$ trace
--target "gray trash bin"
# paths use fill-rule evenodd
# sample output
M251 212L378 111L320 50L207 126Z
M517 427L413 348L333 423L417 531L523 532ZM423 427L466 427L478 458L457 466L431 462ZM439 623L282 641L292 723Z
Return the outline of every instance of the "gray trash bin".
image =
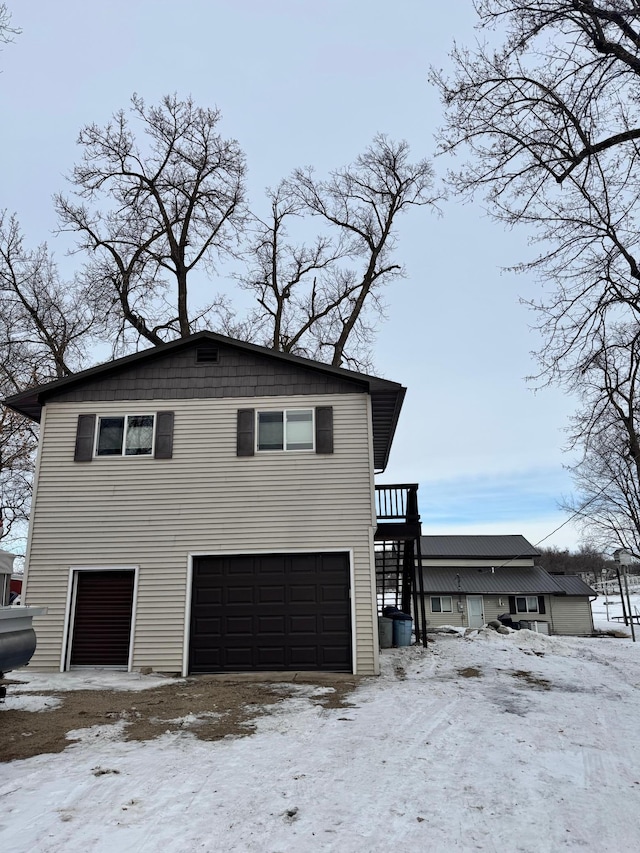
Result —
M379 643L380 648L391 648L393 641L393 621L391 618L383 617L378 617Z
M412 627L412 618L407 614L397 613L393 620L393 645L399 647L411 645Z

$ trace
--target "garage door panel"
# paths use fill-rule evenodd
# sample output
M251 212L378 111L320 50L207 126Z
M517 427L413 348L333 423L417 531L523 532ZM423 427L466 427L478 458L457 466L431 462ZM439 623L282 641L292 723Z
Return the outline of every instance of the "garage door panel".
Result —
M236 555L194 558L190 646L190 672L270 670L318 670L351 671L351 618L349 592L349 556L345 553L332 554L315 553L307 554ZM220 634L211 629L220 626Z
M222 604L222 588L218 586L219 587L211 588L198 589L197 593L198 603L206 605L218 605Z
M289 600L293 603L310 603L315 604L317 600L317 587L314 585L305 585L295 584L290 587L289 594Z
M256 668L262 669L263 671L274 670L282 670L286 669L286 650L284 645L280 644L272 647L260 646L257 652Z
M251 616L227 616L225 620L226 630L226 635L230 637L235 637L239 636L244 637L252 637L254 632L253 620Z
M320 617L322 633L327 635L332 634L337 634L342 635L344 632L349 630L350 619L343 615L324 615Z
M286 631L286 621L284 616L260 616L258 618L257 631L259 635L268 634L272 635L276 634L280 636L284 635Z
M285 586L280 584L281 585L261 585L258 589L257 599L260 604L284 604L286 597L286 590Z
M318 630L318 617L314 614L298 616L290 616L290 632L292 635L307 634L316 634Z
M231 642L226 648L226 654L221 655L221 660L225 659L230 667L236 668L236 670L247 670L253 668L253 647L248 645L246 646L234 646Z
M71 643L70 666L104 666L124 669L128 668L135 574L132 570L115 571L78 571L75 580L75 605Z
M319 663L317 646L313 645L297 645L290 648L290 663L292 669L317 669Z
M226 601L227 605L252 604L254 599L254 591L253 587L247 586L235 586L227 588Z

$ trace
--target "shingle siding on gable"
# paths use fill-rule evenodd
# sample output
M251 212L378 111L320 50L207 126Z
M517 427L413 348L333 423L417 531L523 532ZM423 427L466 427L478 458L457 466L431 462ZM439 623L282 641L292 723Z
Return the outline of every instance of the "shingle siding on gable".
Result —
M168 399L190 399L238 397L364 393L366 389L357 382L327 375L286 362L281 362L230 347L219 346L219 363L196 363L197 345L170 353L149 363L134 363L125 367L118 373L88 380L80 387L54 394L56 401L73 402Z

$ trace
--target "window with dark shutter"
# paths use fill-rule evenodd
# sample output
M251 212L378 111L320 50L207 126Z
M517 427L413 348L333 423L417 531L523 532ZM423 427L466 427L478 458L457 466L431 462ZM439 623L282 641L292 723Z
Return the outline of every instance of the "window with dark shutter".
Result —
M93 458L93 452L96 416L95 414L82 414L78 416L76 437L74 461L91 461Z
M237 413L237 456L253 456L255 446L254 435L255 413L255 409L240 409Z
M512 615L513 614L517 613L516 606L516 601L515 596L509 596L509 611Z
M316 453L323 454L330 454L334 452L333 437L333 407L329 406L316 407L315 414L316 448Z
M156 416L156 431L154 457L157 459L167 459L172 458L174 423L174 411L159 411Z

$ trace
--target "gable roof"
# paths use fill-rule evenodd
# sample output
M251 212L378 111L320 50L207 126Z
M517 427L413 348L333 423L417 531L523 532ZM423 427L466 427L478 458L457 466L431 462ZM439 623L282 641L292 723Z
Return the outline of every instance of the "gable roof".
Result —
M424 558L435 559L439 558L446 559L458 558L471 559L513 559L539 556L539 552L522 535L426 535L421 537L421 553Z
M437 567L423 568L424 590L426 594L486 594L509 595L532 595L551 594L564 595L565 591L559 583L541 567L537 566L512 568L508 567L496 568L492 572L490 568L456 567ZM582 592L583 596L590 592Z
M83 370L70 376L34 387L5 399L4 404L38 423L41 418L42 408L46 402L91 382L108 378L121 373L132 367L153 362L202 342L211 342L264 358L336 379L348 381L354 389L370 394L372 405L372 420L374 463L377 470L384 470L387 464L392 442L406 390L402 385L370 375L332 366L321 362L237 340L209 331L201 331L188 336Z

